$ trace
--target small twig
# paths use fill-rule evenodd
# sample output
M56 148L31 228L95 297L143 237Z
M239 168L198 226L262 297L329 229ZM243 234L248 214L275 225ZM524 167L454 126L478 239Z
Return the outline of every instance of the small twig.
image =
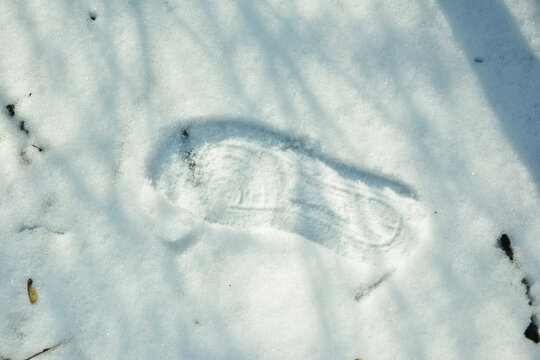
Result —
M33 144L31 145L39 151L39 152L43 152L43 148L35 145Z
M42 351L35 354L23 360L29 360L33 358L50 350L52 350L56 348L62 344L63 343L59 343L51 347L43 349Z

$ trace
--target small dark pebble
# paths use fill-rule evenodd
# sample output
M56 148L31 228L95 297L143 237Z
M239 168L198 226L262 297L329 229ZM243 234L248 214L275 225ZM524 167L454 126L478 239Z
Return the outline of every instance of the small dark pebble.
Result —
M540 343L540 335L538 331L538 327L534 320L535 319L531 317L531 322L527 328L524 333L525 337L536 343Z
M480 57L475 57L474 60L476 63L483 63L484 59Z
M14 104L10 104L6 106L6 110L7 110L9 115L12 117L15 115L15 106Z
M91 11L90 13L89 11L89 16L91 20L95 21L97 17L97 13L93 11Z
M189 136L189 134L185 128L182 133L182 137L183 139L187 139Z
M510 239L507 234L502 234L500 238L499 239L499 244L500 248L504 251L511 261L513 261L514 256L512 247Z

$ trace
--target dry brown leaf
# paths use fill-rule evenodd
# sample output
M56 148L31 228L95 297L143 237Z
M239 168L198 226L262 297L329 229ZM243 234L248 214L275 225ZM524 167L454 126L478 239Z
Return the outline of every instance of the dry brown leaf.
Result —
M33 283L32 279L28 279L27 283L27 287L29 299L32 305L33 304L37 301L37 291L32 287L32 283Z

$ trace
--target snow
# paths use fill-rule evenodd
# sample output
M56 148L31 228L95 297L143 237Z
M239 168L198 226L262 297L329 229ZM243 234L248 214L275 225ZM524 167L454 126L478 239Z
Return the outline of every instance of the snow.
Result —
M0 1L0 106L0 252L0 359L22 359L61 343L37 358L216 359L353 359L490 358L538 359L539 346L523 335L532 318L540 324L540 246L540 126L538 94L540 90L540 12L536 1L339 1L99 1ZM505 232L511 240L515 260L510 262L496 241ZM30 277L39 297L35 305L29 302L26 286ZM522 278L531 285L528 298Z

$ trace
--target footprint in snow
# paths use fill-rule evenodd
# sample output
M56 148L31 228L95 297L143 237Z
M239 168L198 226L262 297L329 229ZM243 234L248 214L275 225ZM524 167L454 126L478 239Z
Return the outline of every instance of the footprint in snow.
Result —
M154 187L165 194L173 202L209 222L243 228L269 226L295 233L345 256L376 262L392 248L399 248L401 254L415 242L414 222L420 218L419 205L413 190L398 181L370 172L352 167L317 153L299 140L282 133L238 119L197 119L162 131L167 134L158 145L148 164L148 174Z

